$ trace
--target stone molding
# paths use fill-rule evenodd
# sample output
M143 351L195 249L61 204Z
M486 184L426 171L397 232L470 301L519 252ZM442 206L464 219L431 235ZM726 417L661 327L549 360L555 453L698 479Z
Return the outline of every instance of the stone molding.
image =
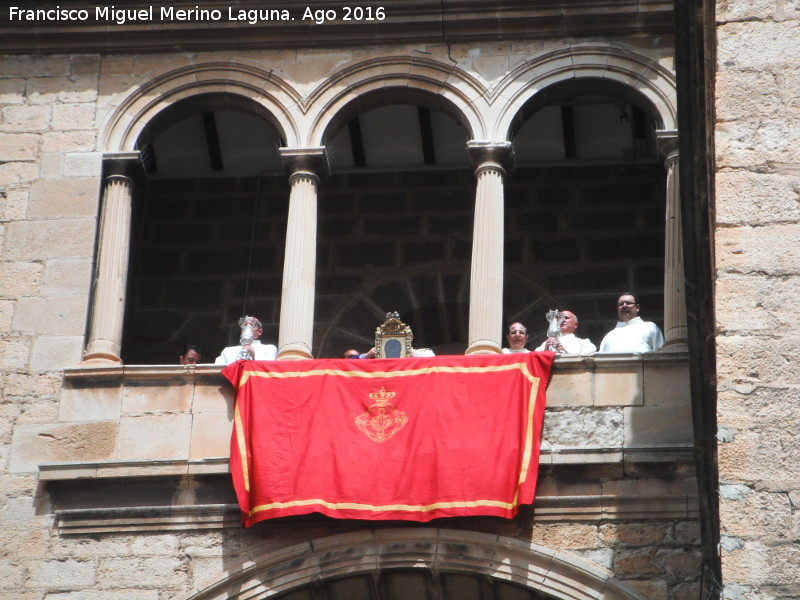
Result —
M440 5L418 0L397 0L387 5L387 19L380 21L343 21L345 1L326 2L325 8L335 10L339 18L317 25L312 21L302 19L304 6L292 2L272 5L268 8L292 8L293 21L273 20L252 23L229 19L227 6L220 6L224 12L220 21L177 22L163 21L155 14L152 22L133 21L123 24L96 20L95 10L90 10L87 21L49 22L32 36L24 21L10 21L8 6L0 10L0 54L138 53L194 51L201 44L204 51L302 48L330 46L359 46L376 44L489 42L511 36L523 36L529 39L584 36L669 35L674 29L673 3L662 0L610 0L601 4L571 5L567 9L560 0L538 3L533 9L530 3L519 0L456 2L449 0ZM61 0L60 7L85 9L87 5L79 0ZM227 2L233 12L254 7L242 0ZM176 9L196 7L196 0L177 0L172 3ZM314 35L309 35L309 27L313 27Z
M507 537L475 532L435 528L410 528L388 529L376 528L311 540L287 548L250 557L239 571L227 570L224 579L207 581L207 587L180 596L175 600L244 600L264 593L279 594L317 581L363 573L379 573L384 570L425 568L437 572L469 573L482 577L495 578L536 590L548 597L566 600L646 600L644 596L614 578L611 572L574 555L536 544Z

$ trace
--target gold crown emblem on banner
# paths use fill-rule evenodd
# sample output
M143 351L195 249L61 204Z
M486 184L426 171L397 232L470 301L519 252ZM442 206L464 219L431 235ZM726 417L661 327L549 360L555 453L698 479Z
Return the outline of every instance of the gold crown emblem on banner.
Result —
M395 396L395 392L387 392L383 386L379 391L368 394L375 403L364 412L358 415L354 420L355 426L374 442L381 443L385 442L404 427L408 421L408 416L402 411L394 407L389 400Z

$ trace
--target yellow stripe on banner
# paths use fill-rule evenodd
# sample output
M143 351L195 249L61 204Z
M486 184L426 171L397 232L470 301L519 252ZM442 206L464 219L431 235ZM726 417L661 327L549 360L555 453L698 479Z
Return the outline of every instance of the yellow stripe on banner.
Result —
M403 504L389 505L374 505L348 502L334 503L319 499L309 499L287 502L277 502L254 507L249 513L249 517L263 511L302 506L323 506L332 510L361 510L373 512L397 511L416 512L428 512L439 509L448 508L460 508L493 507L510 510L516 506L516 501L513 503L491 500L463 501L455 502L442 502L425 505L407 505Z
M236 434L237 443L239 450L243 480L245 489L249 494L250 490L249 472L247 458L247 449L243 426L240 413L238 400L235 401L234 418L234 423Z
M424 368L399 371L386 371L366 372L335 369L318 369L306 371L280 372L268 372L247 370L243 372L239 385L241 387L249 377L275 378L279 379L301 377L311 377L328 375L352 378L384 378L403 377L437 373L491 373L518 370L532 383L536 378L531 375L524 363L514 363L507 365L500 365L480 367L433 366Z

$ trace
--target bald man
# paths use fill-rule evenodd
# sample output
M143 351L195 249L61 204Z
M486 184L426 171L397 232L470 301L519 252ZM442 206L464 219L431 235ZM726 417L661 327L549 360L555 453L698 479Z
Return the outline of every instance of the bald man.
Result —
M540 352L545 349L549 343L553 343L558 354L567 354L586 355L595 353L597 349L595 345L588 339L580 338L575 335L578 325L578 319L576 315L570 311L565 310L561 312L564 318L560 325L560 336L556 338L549 338L535 349Z

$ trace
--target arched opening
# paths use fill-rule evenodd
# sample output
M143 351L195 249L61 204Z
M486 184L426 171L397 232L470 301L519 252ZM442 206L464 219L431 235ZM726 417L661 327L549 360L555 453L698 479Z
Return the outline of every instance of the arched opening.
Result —
M382 322L387 311L397 311L414 332L416 347L431 347L438 353L463 353L466 343L468 295L463 282L468 279L473 217L474 182L465 143L471 138L456 110L439 96L398 88L362 95L343 108L331 124L325 137L331 164L331 176L320 185L316 300L315 355L335 358L354 345L363 351L371 347L376 326Z
M665 169L657 150L655 133L662 123L652 104L635 90L614 82L588 78L574 78L539 91L518 111L509 134L514 143L516 164L506 183L506 259L504 313L508 322L523 321L529 328L533 348L546 338L546 310L557 308L573 310L580 318L579 336L589 338L597 345L615 322L615 300L624 290L638 293L643 315L663 327ZM553 305L544 306L524 294L517 279L524 272L546 290Z
M228 555L224 579L211 578L193 592L176 600L236 600L270 598L285 600L411 600L545 600L588 600L601 597L607 600L647 600L643 596L614 578L611 572L575 555L517 539L473 531L429 527L363 530L310 540L288 547L251 548L243 555Z
M152 118L136 141L145 169L145 182L135 197L122 358L126 363L175 364L184 344L198 344L203 350L203 362L212 362L222 347L238 342L238 318L245 312L254 311L264 324L265 338L276 339L288 194L288 187L278 152L286 138L273 117L264 108L250 100L230 94L202 94L178 101Z

